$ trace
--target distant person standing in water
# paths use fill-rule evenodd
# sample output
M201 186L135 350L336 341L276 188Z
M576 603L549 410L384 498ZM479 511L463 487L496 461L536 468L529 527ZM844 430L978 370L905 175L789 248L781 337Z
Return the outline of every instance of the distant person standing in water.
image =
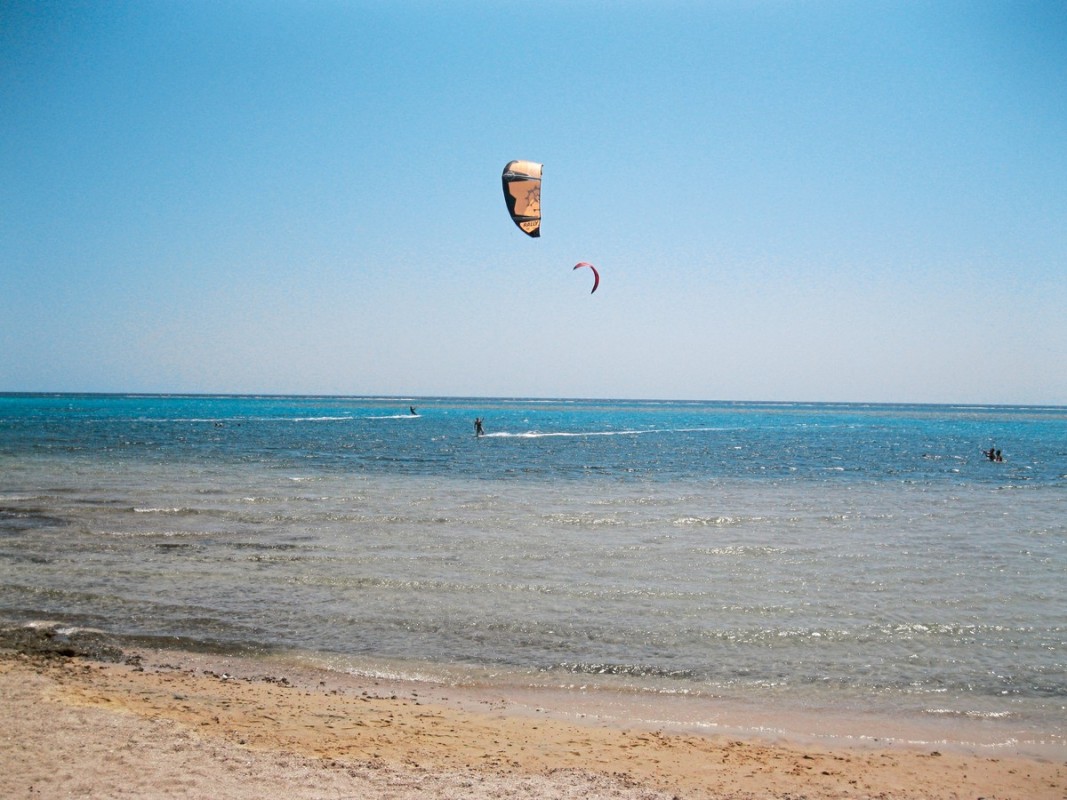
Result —
M1002 451L998 449L994 445L988 450L983 450L983 455L988 458L988 461L1002 463L1003 461Z
M483 425L482 419L480 417L475 419L474 423L475 429L475 433L476 437L480 437L484 434Z

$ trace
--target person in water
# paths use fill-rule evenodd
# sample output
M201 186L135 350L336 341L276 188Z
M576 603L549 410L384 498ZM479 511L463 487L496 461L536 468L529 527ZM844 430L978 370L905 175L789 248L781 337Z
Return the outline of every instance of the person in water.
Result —
M475 429L475 433L476 437L481 437L484 433L482 420L480 417L475 419L474 423Z
M1001 450L992 447L988 450L983 450L982 453L989 461L1003 463L1003 458Z
M414 406L409 406L409 410L411 415L416 415L416 410Z

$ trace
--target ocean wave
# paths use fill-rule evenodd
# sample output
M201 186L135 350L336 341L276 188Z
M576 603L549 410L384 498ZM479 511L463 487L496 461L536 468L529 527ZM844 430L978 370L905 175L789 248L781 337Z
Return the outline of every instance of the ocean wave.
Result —
M674 670L648 665L613 663L579 662L562 662L551 667L547 671L561 671L573 674L588 675L604 675L645 678L667 678L685 680L693 679L696 673L688 669L682 669Z
M133 507L132 512L139 514L153 514L182 516L187 515L192 516L204 513L204 510L185 507Z
M494 432L485 434L480 438L514 438L529 439L559 437L584 437L599 436L632 435L653 432L651 431L639 431L635 430L615 431L569 432L562 431L552 432L534 431L520 432Z
M726 516L719 515L712 517L686 516L675 519L672 523L677 526L694 526L727 527L739 525L752 521L759 521L759 518L749 518Z
M494 432L484 434L482 438L532 438L565 437L631 436L642 435L721 431L727 429L719 427L698 427L692 428L637 429L581 431L553 431L549 432L536 430L520 432Z
M106 537L124 539L143 539L160 538L169 539L189 537L189 538L206 537L211 535L208 531L185 530L150 529L143 530L99 530L98 535Z
M1009 719L1019 716L1015 713L1010 711L990 711L968 710L941 708L930 708L928 709L923 709L921 713L932 716L945 717L955 717L971 719L986 719L990 720L1001 719Z
M751 546L739 545L727 546L701 548L697 548L693 551L704 555L717 556L745 557L766 556L772 556L779 555L784 552L782 548L755 545Z

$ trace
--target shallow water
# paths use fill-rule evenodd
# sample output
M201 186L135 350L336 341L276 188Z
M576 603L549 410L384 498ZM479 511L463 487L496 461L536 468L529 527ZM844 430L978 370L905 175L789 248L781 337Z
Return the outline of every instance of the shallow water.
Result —
M876 715L907 729L1001 745L1066 748L1067 707L1067 408L1040 408L363 398L46 396L0 395L0 615L9 620L58 619L138 639L264 653L297 653L338 669L381 670L456 682L595 689L600 697L686 698L672 714L697 727L726 705L759 716L759 709L844 720ZM1006 461L992 464L980 453L995 441ZM486 436L474 437L473 418L484 418Z

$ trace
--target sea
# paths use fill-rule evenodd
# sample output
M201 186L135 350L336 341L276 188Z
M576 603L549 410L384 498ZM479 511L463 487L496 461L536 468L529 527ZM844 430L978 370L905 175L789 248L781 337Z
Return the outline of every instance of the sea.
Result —
M820 741L904 743L1067 758L1067 407L1045 407L502 398L0 394L0 622L21 625L46 621L107 632L129 643L287 660L340 672L539 696L614 719L714 733L812 737Z

